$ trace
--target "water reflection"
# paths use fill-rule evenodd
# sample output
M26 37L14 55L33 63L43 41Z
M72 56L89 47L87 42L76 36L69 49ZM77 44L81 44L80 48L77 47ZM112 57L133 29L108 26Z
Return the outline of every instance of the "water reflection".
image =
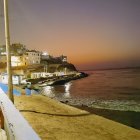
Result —
M44 95L50 97L54 97L55 96L54 91L54 87L51 86L47 86L43 88L42 93Z
M65 85L61 86L47 86L42 89L41 94L42 94L49 97L55 97L70 98L71 97L70 92L70 90L72 83L70 82L66 83Z
M70 88L72 84L70 81L68 84L67 82L64 86L65 90L65 92L63 96L65 98L70 98L71 97L70 94Z

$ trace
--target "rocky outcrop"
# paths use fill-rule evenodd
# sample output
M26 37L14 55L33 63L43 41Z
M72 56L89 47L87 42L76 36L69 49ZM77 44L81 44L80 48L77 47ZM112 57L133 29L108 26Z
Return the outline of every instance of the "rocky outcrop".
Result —
M64 63L60 65L57 69L57 71L62 71L66 69L69 71L77 71L74 65L69 63Z

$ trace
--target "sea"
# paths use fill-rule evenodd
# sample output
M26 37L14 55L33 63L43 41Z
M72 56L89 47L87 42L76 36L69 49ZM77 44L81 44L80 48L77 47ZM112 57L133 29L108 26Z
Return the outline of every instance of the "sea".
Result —
M140 129L140 68L136 68L130 69L119 69L107 70L103 70L83 71L89 74L89 76L85 78L80 79L69 82L64 85L50 86L45 87L42 91L43 94L67 104L74 106L82 107L85 109L90 108L91 112L116 121L132 127L138 129Z
M71 102L71 104L80 105L86 105L92 107L108 109L117 110L133 111L140 112L140 69L119 69L115 70L110 70L90 71L83 71L89 74L89 76L88 77L66 83L65 85L49 86L45 87L44 90L47 96L48 96L61 100L68 102Z

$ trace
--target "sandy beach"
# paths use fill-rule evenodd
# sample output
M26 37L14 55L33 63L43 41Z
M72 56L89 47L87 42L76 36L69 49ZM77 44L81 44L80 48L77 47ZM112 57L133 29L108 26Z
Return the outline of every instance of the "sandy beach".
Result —
M139 140L140 136L140 131L121 124L104 118L94 114L89 113L89 112L72 107L61 103L57 101L41 95L35 95L29 96L23 95L21 96L15 96L15 104L16 106L20 111L33 128L41 138L43 140L85 140L83 139L90 140Z

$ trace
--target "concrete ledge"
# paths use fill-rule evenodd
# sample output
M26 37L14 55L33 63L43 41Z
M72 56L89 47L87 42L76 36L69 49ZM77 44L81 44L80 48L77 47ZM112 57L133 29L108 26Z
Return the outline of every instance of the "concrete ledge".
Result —
M5 125L5 129L8 139L9 140L42 140L39 137L31 127L28 123L23 117L20 113L15 107L12 102L11 102L7 96L2 90L0 87L0 106L3 113Z

